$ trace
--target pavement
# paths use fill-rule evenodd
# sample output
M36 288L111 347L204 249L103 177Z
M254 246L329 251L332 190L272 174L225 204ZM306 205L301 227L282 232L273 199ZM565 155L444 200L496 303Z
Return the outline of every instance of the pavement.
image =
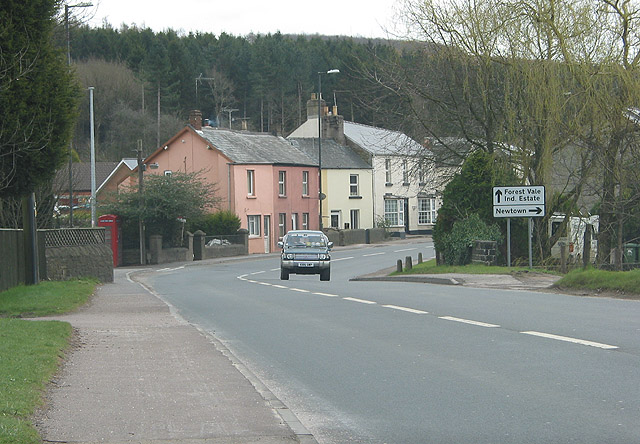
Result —
M46 395L45 407L36 416L34 423L45 443L168 444L268 444L317 443L289 410L216 339L189 324L149 289L129 278L132 270L115 269L114 283L99 286L89 305L73 313L54 319L69 322L74 327L75 339L72 349Z
M74 329L73 347L46 394L45 407L34 417L34 423L45 443L122 444L246 444L317 443L292 412L214 337L185 321L176 310L143 284L134 280L136 269L117 269L114 273L114 283L99 286L89 304L74 313L53 318L71 323ZM491 288L542 289L552 285L553 277L537 277L528 281L509 275L416 275L399 278L387 276L390 269L357 278L361 280L398 280Z

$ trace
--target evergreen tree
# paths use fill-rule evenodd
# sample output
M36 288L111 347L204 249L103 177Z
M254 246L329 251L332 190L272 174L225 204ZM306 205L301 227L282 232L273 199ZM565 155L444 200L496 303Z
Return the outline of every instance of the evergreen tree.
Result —
M59 2L55 0L5 0L0 11L0 197L25 195L51 180L57 168L67 159L69 139L75 118L78 95L78 89L66 65L63 54L54 48L52 41L52 31L55 23L54 19Z

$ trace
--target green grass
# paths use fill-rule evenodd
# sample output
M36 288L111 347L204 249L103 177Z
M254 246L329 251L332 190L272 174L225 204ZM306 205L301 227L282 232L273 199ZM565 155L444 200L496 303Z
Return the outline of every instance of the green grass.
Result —
M589 268L585 269L573 270L556 283L557 286L565 288L584 289L603 291L621 292L629 294L640 294L640 269L628 271L608 271Z
M573 270L557 282L556 286L563 288L579 289L616 292L634 295L640 295L640 269L624 272L599 270L590 268ZM532 271L526 267L509 267L477 265L473 264L461 266L436 265L436 261L433 259L414 266L410 271L394 272L390 275L459 273L468 274L509 274L521 271L527 272ZM556 273L545 269L533 268L535 272L550 273Z
M0 293L0 317L38 317L69 312L86 303L89 297L94 291L97 281L92 279L78 279L69 281L45 281L35 286L18 286Z
M28 316L32 317L59 314L73 310L86 302L95 289L98 281L87 279L82 279L64 282L44 282L38 285L17 287L0 293L0 444L41 444L41 439L30 421L33 414L41 403L45 387L57 370L64 352L69 346L72 330L70 323L54 321L29 321L15 318Z
M394 272L390 275L421 274L436 274L453 273L476 274L509 274L520 271L530 271L530 269L525 267L513 267L489 266L478 264L472 264L461 266L436 265L436 259L432 259L413 266L412 270L400 272ZM535 271L542 272L549 272L546 270L540 270L536 269Z
M40 321L36 322L16 319L0 319L0 444L40 443L37 431L33 427L29 419L41 402L41 398L47 382L57 370L63 352L68 346L71 335L71 324L54 321Z

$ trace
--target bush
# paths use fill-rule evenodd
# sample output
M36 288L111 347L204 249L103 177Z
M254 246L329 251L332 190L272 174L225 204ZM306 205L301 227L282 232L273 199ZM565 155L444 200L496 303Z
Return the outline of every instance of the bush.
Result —
M500 243L503 239L499 228L495 225L487 225L477 214L473 214L466 219L455 222L451 231L443 235L441 241L441 251L444 255L444 262L448 265L464 265L470 262L471 256L471 248L474 240L492 240Z
M238 216L231 211L225 210L203 216L193 221L190 225L190 231L193 232L200 230L209 235L235 235L240 227L241 226L241 222Z

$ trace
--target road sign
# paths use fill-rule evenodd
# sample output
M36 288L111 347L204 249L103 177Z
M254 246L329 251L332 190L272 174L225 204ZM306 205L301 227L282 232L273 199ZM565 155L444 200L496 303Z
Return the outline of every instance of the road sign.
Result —
M545 216L545 186L518 186L516 187L493 187L493 216L506 218L517 217L541 217Z

